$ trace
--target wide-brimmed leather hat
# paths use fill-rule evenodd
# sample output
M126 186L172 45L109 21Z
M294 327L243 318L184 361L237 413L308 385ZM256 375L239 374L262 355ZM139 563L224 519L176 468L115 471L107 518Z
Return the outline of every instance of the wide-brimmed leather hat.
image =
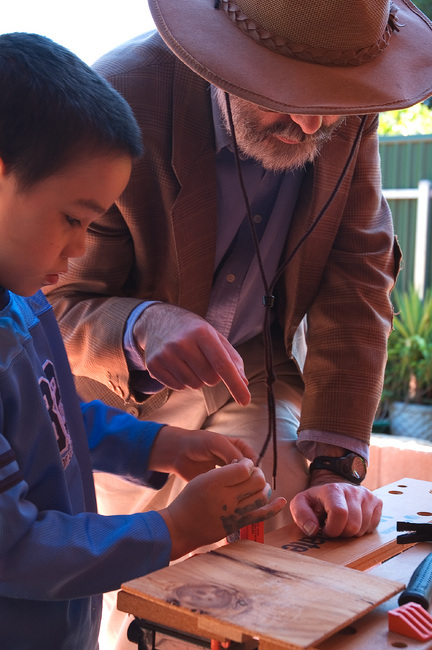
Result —
M170 48L184 63L206 80L230 93L262 106L279 112L305 114L361 114L405 108L429 97L432 93L432 23L413 3L406 0L149 0L150 9L159 33Z

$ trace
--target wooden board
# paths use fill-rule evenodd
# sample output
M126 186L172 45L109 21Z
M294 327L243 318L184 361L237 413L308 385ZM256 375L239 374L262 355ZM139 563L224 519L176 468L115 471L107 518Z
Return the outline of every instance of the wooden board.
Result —
M252 638L259 639L260 650L299 649L311 648L400 591L405 585L392 581L259 543L243 540L210 552L196 556L123 585L118 600L119 609L164 625L209 638L242 642Z
M319 650L394 650L394 648L403 648L407 650L432 650L432 640L420 641L394 632L390 632L388 628L388 611L398 607L398 594L379 606L360 619L356 621L347 628L334 635L319 645ZM369 574L392 579L401 580L407 584L415 569L420 563L432 550L432 544L417 544L384 563L370 570ZM432 615L432 607L429 611Z
M319 534L313 537L305 536L299 528L293 524L279 529L265 535L265 544L273 546L296 553L301 556L319 558L340 565L364 571L392 557L403 549L396 543L396 522L400 520L415 522L428 522L432 520L432 482L404 478L394 483L378 489L373 492L383 500L383 513L378 529L371 534L358 538L343 538L331 539Z

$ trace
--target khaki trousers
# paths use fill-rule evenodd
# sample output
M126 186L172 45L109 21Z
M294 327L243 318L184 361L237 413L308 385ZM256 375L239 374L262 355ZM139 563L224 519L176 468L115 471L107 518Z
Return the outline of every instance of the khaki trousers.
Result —
M237 348L244 359L252 400L246 408L236 404L223 384L198 390L187 389L172 394L166 404L152 413L152 420L190 429L206 429L222 433L228 436L244 439L259 453L266 438L268 428L267 407L267 393L264 368L264 349L260 336ZM293 496L308 487L307 462L297 449L296 443L303 385L294 363L287 358L282 341L277 338L273 353L275 373L278 379L273 383L276 407L278 448L278 464L275 495L284 495L289 502ZM184 486L184 481L172 475L160 491L140 487L109 475L97 472L95 479L99 512L108 515L161 509L171 502ZM104 612L100 638L100 650L136 650L136 645L127 641L126 630L132 619L116 610L116 591L104 596ZM266 532L292 522L288 504L277 516L265 523ZM261 466L271 485L273 460L272 445L270 441Z

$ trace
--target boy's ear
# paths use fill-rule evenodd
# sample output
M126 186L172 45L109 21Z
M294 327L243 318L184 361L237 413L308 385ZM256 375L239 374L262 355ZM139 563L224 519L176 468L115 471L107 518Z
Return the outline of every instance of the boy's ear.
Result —
M6 166L1 156L0 157L0 178L3 178L5 175L6 177Z
M7 181L9 172L8 167L0 155L0 188L4 187L3 186L3 183Z

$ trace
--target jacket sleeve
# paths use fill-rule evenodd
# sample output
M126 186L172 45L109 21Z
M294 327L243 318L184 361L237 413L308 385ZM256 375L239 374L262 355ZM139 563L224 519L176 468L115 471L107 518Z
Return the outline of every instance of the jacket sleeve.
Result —
M326 222L325 216L317 228L321 248L328 251L319 287L307 310L307 352L303 373L305 388L301 418L300 431L321 430L350 436L368 444L375 413L381 396L386 357L387 340L391 330L393 313L390 297L399 270L400 252L394 234L390 210L382 194L376 118L369 116L352 167L334 199L336 206L328 210L334 217Z
M108 407L97 399L91 402L81 404L81 411L83 415L91 457L93 470L115 474L133 482L159 489L166 481L168 475L158 472L149 472L147 468L148 460L154 440L163 424L147 421L141 421L130 415L115 408Z
M74 512L72 506L59 509L39 509L29 497L29 486L24 477L29 468L19 467L15 454L5 437L0 435L0 594L7 597L46 600L79 598L118 589L121 583L165 566L169 563L171 544L169 533L162 516L155 512L140 513L129 515L103 516L93 512ZM86 424L92 428L90 439L92 450L96 457L96 465L109 469L111 465L106 456L113 453L120 464L118 444L111 433L121 424L113 412L103 414L103 409L91 404L85 411ZM154 430L150 432L149 439L140 448L135 439L137 430L131 431L128 425L134 419L122 413L124 428L123 440L128 439L141 462L148 454L146 448L152 442ZM105 429L106 437L97 433L102 425ZM78 477L73 482L75 494L79 483ZM133 474L138 475L138 461ZM138 423L142 434L144 423Z

